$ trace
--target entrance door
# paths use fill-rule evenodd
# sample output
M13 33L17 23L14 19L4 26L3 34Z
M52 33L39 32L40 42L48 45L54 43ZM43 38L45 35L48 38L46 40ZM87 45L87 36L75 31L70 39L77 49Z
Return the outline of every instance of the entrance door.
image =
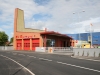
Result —
M66 41L63 41L63 47L66 47Z
M25 39L23 40L24 44L24 50L30 50L30 39Z
M36 39L32 39L32 50L35 50L35 47L39 47L39 38L34 38Z
M22 40L21 39L17 39L16 42L16 49L18 50L22 50Z

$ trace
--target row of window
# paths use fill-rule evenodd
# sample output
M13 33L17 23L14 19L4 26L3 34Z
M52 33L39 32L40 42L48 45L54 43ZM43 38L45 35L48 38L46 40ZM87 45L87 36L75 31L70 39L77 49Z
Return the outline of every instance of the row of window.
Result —
M98 42L98 40L93 40L93 42Z

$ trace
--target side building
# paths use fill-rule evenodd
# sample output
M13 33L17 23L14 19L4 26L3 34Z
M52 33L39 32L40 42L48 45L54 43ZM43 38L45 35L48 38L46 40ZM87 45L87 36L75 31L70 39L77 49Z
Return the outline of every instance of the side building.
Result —
M91 37L90 33L86 33L76 34L66 34L69 36L73 38L74 42L74 47L80 45L78 44L90 44L91 46L91 43L93 47L98 48L96 47L100 46L100 32L93 32ZM92 40L91 41L91 39L92 39ZM78 42L75 42L76 41ZM81 42L82 43L80 43L80 42Z
M25 28L24 21L24 11L18 8L15 9L14 24L14 41L13 45L15 50L35 50L36 47L51 47L49 46L58 47L68 47L73 46L72 39L72 38L66 35L58 33L59 32L50 31L46 30L48 29L42 30L37 29Z

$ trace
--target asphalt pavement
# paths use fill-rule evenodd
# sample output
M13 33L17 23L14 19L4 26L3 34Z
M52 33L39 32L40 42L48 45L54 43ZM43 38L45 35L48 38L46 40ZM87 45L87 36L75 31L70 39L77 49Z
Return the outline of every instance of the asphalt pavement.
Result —
M100 75L100 62L98 61L83 60L74 58L70 57L72 56L64 55L51 54L43 53L37 53L29 51L28 52L24 51L0 51L0 75Z

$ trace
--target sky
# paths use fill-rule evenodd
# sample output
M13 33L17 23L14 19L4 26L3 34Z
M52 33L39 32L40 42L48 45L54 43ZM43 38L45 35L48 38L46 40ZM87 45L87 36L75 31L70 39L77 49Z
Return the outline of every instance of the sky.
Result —
M93 26L91 26L93 32L100 32L100 0L0 0L0 31L5 31L5 33L7 33L10 39L13 35L14 25L14 14L15 8L19 8L23 10L24 10L25 27L28 28L39 29L43 29L47 28L47 30L52 31L59 32L65 34L83 33L85 33L89 31L90 29L90 24L91 22Z

